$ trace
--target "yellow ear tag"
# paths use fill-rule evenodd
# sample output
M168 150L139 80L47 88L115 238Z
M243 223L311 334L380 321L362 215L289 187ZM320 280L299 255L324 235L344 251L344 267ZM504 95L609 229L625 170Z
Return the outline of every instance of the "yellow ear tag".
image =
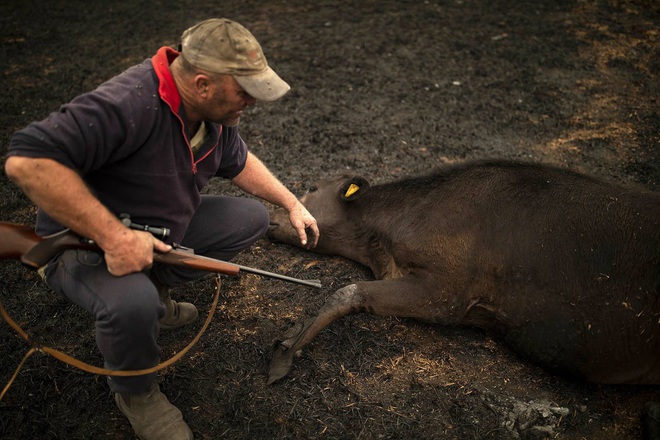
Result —
M361 188L357 185L353 184L351 184L345 194L346 199L358 191Z

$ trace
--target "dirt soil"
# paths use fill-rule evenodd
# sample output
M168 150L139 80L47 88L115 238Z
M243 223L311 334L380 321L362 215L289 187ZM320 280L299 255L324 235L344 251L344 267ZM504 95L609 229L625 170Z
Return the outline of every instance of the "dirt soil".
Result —
M11 0L0 3L0 143L3 155L13 132L57 109L61 104L153 54L162 45L176 45L182 30L205 18L227 16L247 26L261 42L271 64L293 87L282 101L254 106L242 120L242 134L247 143L295 193L301 196L314 180L346 173L361 174L376 183L426 172L441 164L481 158L510 158L556 164L627 183L660 190L660 119L658 111L660 59L660 8L655 0L506 0L350 1L256 0L198 1ZM235 260L242 264L324 283L321 290L250 275L223 279L222 298L211 326L191 353L159 375L163 390L182 411L198 439L410 439L635 439L641 436L638 417L644 401L660 398L660 387L600 386L555 376L519 358L493 338L474 329L433 327L405 319L356 314L326 328L297 361L289 378L270 386L265 385L274 342L291 326L314 313L335 290L354 281L374 278L367 268L341 258L317 255L263 240ZM134 439L128 421L117 410L103 378L84 373L39 353L28 360L0 406L0 437L4 439ZM94 340L94 322L86 313L50 292L34 272L9 259L0 263L0 301L31 336L94 365L102 365ZM4 175L0 176L0 220L34 225L34 207ZM30 347L4 323L0 322L0 382L3 387ZM214 283L209 279L175 289L175 296L196 303L203 314L209 311ZM164 357L180 351L201 327L201 319L189 329L162 334ZM209 192L238 194L229 184L217 181Z

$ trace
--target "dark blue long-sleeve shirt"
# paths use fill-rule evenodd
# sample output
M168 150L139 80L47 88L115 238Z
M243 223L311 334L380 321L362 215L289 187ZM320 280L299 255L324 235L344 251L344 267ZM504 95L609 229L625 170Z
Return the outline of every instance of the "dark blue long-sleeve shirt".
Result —
M169 242L181 242L188 225L200 201L200 192L213 175L231 179L242 171L247 157L247 148L235 127L227 127L206 121L208 131L204 145L193 155L185 125L185 113L169 65L179 54L170 48L164 46L153 57L100 85L96 90L79 96L42 121L34 122L13 135L7 156L21 156L52 159L78 172L103 204L116 214L128 213L136 223L162 226L172 229ZM59 231L63 228L44 212L40 210L37 219L37 234L46 235Z

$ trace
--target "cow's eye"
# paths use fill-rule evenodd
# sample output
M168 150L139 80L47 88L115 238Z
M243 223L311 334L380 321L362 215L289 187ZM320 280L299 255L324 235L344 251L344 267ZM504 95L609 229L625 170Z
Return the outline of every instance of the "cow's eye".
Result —
M318 187L316 186L311 186L308 191L309 192L316 192L318 189Z

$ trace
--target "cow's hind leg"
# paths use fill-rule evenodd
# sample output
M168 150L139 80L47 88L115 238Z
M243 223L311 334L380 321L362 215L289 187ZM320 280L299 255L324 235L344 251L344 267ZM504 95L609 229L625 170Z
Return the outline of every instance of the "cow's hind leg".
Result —
M321 308L315 317L306 320L302 328L293 329L293 334L289 331L284 340L277 349L271 361L268 384L272 383L282 378L288 374L291 368L295 354L311 342L319 332L336 320L351 314L362 313L368 313L386 316L412 317L427 321L433 321L436 317L432 313L428 298L430 293L428 287L417 278L412 276L402 278L367 282L360 282L346 286L336 291Z

